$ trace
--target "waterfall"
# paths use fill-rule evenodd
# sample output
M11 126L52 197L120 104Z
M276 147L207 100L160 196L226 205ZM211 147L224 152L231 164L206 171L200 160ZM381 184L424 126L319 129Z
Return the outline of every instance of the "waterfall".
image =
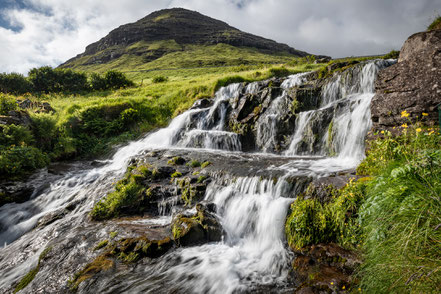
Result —
M375 78L378 70L392 63L378 60L357 66L349 73L339 73L323 86L317 109L311 109L292 115L294 126L285 134L280 125L284 123L282 113L287 114L292 101L288 94L291 88L300 86L307 81L307 74L293 75L284 80L278 80L274 96L266 96L261 116L255 117L253 133L256 138L256 151L270 153L280 146L280 136L285 136L288 140L282 155L257 153L245 154L242 134L230 131L228 122L241 97L260 97L263 87L272 88L263 82L230 85L219 90L208 106L192 108L173 119L168 126L118 149L112 158L94 165L83 162L73 163L69 171L43 184L48 172L42 172L35 184L40 187L26 203L11 203L0 207L0 244L5 246L0 249L0 289L10 289L37 264L39 255L49 242L68 244L71 250L56 258L59 264L72 263L78 259L90 261L94 253L85 245L107 237L102 225L113 228L118 221L129 225L165 226L170 223L179 198L176 191L174 197L158 202L160 217L115 220L104 224L90 221L87 216L94 204L111 190L114 183L122 177L132 160L157 150L195 152L203 152L208 159L215 154L221 154L238 168L247 169L248 176L231 176L221 169L216 178L208 187L203 201L216 203L218 217L226 234L222 241L198 246L175 249L156 260L143 260L135 266L113 276L101 275L102 282L93 284L95 291L101 293L236 293L286 289L292 255L285 249L284 224L289 207L298 192L304 189L299 179L324 176L356 166L364 152L364 138L371 125L369 107L373 95ZM35 277L42 285L38 292L49 292L46 280L58 279L50 290L57 292L80 268L73 266L61 273L58 267L51 268L45 267ZM37 227L38 221L53 214L60 217L44 226ZM85 231L91 240L79 240L78 234ZM248 161L256 162L255 168L241 167ZM260 162L271 162L264 167ZM323 158L317 156L336 156Z
M371 126L370 113L370 103L374 93L374 83L378 70L390 65L394 61L386 60L377 60L362 65L345 75L341 74L335 76L323 88L320 109L307 111L299 113L290 145L284 154L289 156L298 155L337 155L341 158L351 158L357 163L364 157L364 139Z

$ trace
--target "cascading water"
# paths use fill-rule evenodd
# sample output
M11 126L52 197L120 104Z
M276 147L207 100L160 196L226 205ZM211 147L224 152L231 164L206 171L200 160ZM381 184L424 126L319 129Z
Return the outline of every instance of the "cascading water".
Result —
M367 132L371 128L370 111L369 107L371 99L374 95L374 83L376 75L379 70L392 64L395 61L387 60L379 60L363 65L359 71L352 71L346 75L339 75L334 77L329 83L325 85L322 94L320 108L316 110L312 110L299 113L292 141L285 155L339 155L340 158L352 158L357 161L362 160L364 153L364 139Z
M354 167L363 154L363 139L370 125L369 103L373 95L373 84L378 69L390 65L391 61L376 61L368 63L350 77L338 75L324 87L320 108L298 113L295 129L290 130L291 142L284 155L319 155L334 154L339 156L339 162L331 162L327 159L307 158L287 158L276 155L253 154L253 160L259 161L265 158L282 158L281 163L263 167L260 171L266 178L255 177L255 170L249 170L249 177L231 178L220 178L209 185L204 201L216 203L218 209L217 214L226 233L223 241L199 246L177 249L153 262L142 262L127 273L114 276L102 283L94 283L94 291L102 293L226 293L249 292L267 286L278 291L285 289L290 257L285 244L283 227L288 208L299 188L291 178L321 176L350 167ZM104 233L99 224L88 221L88 213L96 201L107 194L116 180L122 177L132 158L141 156L153 149L194 148L224 150L224 156L235 157L239 165L244 161L241 157L242 143L239 135L228 130L227 123L229 113L241 95L258 95L260 83L252 83L245 86L241 84L233 84L218 91L211 106L188 110L174 119L169 126L119 149L111 159L96 167L86 164L73 165L72 169L35 193L30 201L20 204L12 203L0 207L0 243L5 245L0 251L0 292L10 293L15 283L37 264L39 255L50 241L69 244L70 251L59 257L61 264L92 255L84 240L76 236L83 232L95 241L102 237ZM282 93L273 99L256 122L257 145L261 147L260 151L271 151L276 144L276 135L280 121L278 111L289 103L287 92L289 88L297 86L304 82L305 74L291 76L281 84ZM45 284L52 280L51 287L62 287L78 268L73 268L61 276L56 268L42 269L35 279ZM172 210L167 208L167 203L159 203L161 218L123 221L132 224L165 224L170 221ZM44 226L36 227L39 219L61 211L62 215ZM43 285L40 292L57 292L57 289L48 288ZM271 175L276 170L279 174L276 184ZM210 158L209 150L204 150Z

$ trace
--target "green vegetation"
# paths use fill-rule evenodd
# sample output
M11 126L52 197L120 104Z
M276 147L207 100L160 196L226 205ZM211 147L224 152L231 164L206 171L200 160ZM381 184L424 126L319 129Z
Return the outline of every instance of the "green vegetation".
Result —
M107 240L104 240L98 243L93 250L95 251L101 249L105 247L109 244L109 240L105 239Z
M46 93L82 93L97 90L109 90L130 87L134 85L123 73L113 70L109 70L102 76L95 73L90 76L83 72L76 72L70 69L64 69L60 68L54 69L48 66L31 69L28 74L30 77L26 78L22 75L14 73L8 74L4 73L0 74L0 93L8 93L16 95L22 95L26 93L33 93L37 94Z
M205 161L201 164L201 168L203 169L207 167L212 164L210 161Z
M14 294L25 288L28 284L32 282L32 281L38 273L40 269L41 263L42 260L46 258L47 254L49 253L52 248L53 247L48 247L41 253L39 257L37 266L29 271L20 281L16 286L14 290Z
M400 51L393 50L383 56L382 58L385 59L398 59L399 57Z
M427 29L430 30L434 30L441 29L441 17L439 14L434 20L428 27Z
M303 195L299 196L291 206L291 212L286 223L286 232L289 246L296 250L300 250L305 246L314 244L335 242L348 249L355 248L360 240L360 231L359 222L357 218L357 212L364 197L364 193L366 186L365 181L360 181L356 182L352 181L343 189L339 190L335 189L331 186L325 188L325 193L329 195L329 199L319 199L313 196L316 192L317 188L311 185Z
M85 268L80 271L76 273L72 279L68 281L70 285L70 289L74 291L77 289L80 283L92 277L102 271L106 271L112 268L114 264L113 260L104 255L100 255L93 261L85 266Z
M439 293L441 282L441 150L441 136L438 128L429 128L417 125L411 127L404 123L401 127L402 135L394 136L388 131L379 132L380 137L370 142L367 156L357 169L358 174L373 176L353 181L339 191L328 186L325 198L319 196L316 190L310 189L293 203L286 225L287 238L291 247L298 250L312 244L335 242L345 248L355 250L363 256L363 262L357 275L363 292L372 293ZM407 117L405 110L401 116Z
M115 186L115 191L109 194L98 202L93 208L90 215L93 220L103 220L119 216L122 212L122 208L126 206L135 206L134 204L142 201L147 187L141 184L142 181L152 176L153 174L148 168L144 166L129 169L124 178L117 182Z
M158 83L167 82L168 80L168 78L164 76L157 76L153 78L152 81L154 83Z
M193 168L198 167L202 166L200 165L202 164L198 161L196 160L192 160L188 163L187 164L187 165Z
M177 157L174 157L168 161L168 164L173 165L182 165L186 163L185 159L179 156L175 156Z
M171 178L177 178L182 177L182 173L178 171L174 172L171 176Z

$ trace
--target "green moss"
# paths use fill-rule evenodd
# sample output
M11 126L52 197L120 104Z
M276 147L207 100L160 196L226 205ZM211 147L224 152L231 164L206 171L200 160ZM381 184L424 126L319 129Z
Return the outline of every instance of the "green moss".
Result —
M104 240L98 243L97 246L95 246L93 250L95 251L101 249L105 247L109 244L109 240L105 239L107 240Z
M112 239L117 238L115 237L119 234L118 233L117 231L113 231L109 233L109 237Z
M74 277L70 280L68 281L70 285L71 290L76 290L80 284L81 283L86 280L92 277L98 273L102 271L106 271L112 268L114 264L112 260L107 257L103 255L102 255L100 256L99 256L93 261L85 266L82 270L77 273L75 273Z
M198 177L197 183L201 183L205 181L208 177L204 175L202 175Z
M140 166L135 168L129 167L127 172L123 179L117 182L115 186L115 191L108 194L105 198L100 200L93 208L90 215L93 220L103 220L119 216L122 208L128 206L137 207L137 205L142 199L143 195L147 188L143 183L146 179L157 176L157 172L155 169L152 173L147 166Z
M168 164L171 165L182 165L186 163L185 159L179 156L175 156L177 157L174 157L168 161Z
M212 164L210 161L205 161L201 164L201 168L203 169L207 167Z
M47 255L50 251L51 251L52 247L48 247L40 254L37 266L29 271L19 282L16 286L14 290L14 293L16 293L23 289L32 282L32 281L38 273L40 269L41 262Z
M191 162L187 163L187 165L193 168L200 167L201 165L201 163L197 160L192 160Z
M171 178L175 178L182 177L182 173L178 171L177 171L171 175Z

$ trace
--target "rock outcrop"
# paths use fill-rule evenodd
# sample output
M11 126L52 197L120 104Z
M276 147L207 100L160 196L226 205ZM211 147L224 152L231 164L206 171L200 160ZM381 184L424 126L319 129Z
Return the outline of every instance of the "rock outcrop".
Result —
M404 44L401 50L398 63L380 72L376 84L376 94L372 100L371 109L374 130L391 129L404 123L409 123L409 118L412 122L421 121L429 125L437 123L438 117L438 111L436 107L441 101L441 30L434 30L432 31L422 32L412 35ZM410 117L401 117L402 110L408 112ZM427 113L427 116L422 116L422 113Z

